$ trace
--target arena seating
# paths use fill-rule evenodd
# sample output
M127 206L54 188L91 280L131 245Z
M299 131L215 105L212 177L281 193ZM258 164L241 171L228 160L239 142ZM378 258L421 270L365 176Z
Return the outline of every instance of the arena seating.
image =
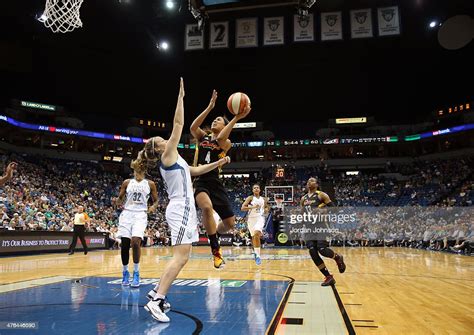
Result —
M14 179L0 190L0 206L1 228L13 230L43 230L70 231L72 227L71 218L75 204L83 204L93 223L90 229L96 231L115 232L111 228L116 226L120 210L112 206L111 198L117 196L122 181L132 175L107 172L100 163L44 159L39 156L3 156L3 165L13 159L19 162L19 167ZM363 207L380 206L398 207L413 206L472 206L474 198L473 157L461 159L440 161L420 162L411 166L402 166L394 167L399 174L398 179L384 177L382 172L364 172L357 176L346 176L340 172L329 171L324 165L316 167L288 167L287 181L275 181L268 170L263 170L258 174L248 178L224 178L224 184L229 194L238 223L237 230L245 228L242 218L246 215L240 211L241 205L247 196L251 194L251 186L257 182L262 186L284 184L296 186L294 204L298 203L306 181L311 176L317 176L323 181L331 181L334 186L334 194L339 206L359 206ZM425 222L421 222L415 227L396 227L388 217L386 222L376 225L348 226L344 239L360 246L366 239L370 245L384 245L388 241L409 246L429 248L434 246L430 241L438 241L437 249L446 249L448 245L441 242L448 237L452 243L473 238L474 229L469 222L446 222L444 226L438 224L431 227ZM146 233L156 241L163 241L163 237L168 235L164 215L167 202L164 187L158 174L152 173L151 178L157 182L160 201L160 206L156 214L150 217L150 225Z

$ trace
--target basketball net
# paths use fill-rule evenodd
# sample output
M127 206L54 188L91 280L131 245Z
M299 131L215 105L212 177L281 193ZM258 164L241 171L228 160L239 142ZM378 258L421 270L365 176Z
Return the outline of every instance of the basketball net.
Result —
M46 27L51 29L55 33L59 32L64 33L70 32L77 28L82 27L79 10L84 0L46 0L46 4L45 9L42 15L39 19L39 21L43 22Z
M284 205L283 203L283 199L281 198L275 198L276 206L276 208L283 209Z

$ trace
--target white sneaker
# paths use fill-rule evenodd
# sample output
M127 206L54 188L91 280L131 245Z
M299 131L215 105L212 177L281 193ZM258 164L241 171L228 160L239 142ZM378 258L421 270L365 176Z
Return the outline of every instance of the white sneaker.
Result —
M171 304L169 302L165 297L163 305L164 311L166 313L168 313L169 312L171 308ZM147 297L149 300L153 300L155 297L157 293L154 288L147 293Z
M151 314L153 318L160 322L161 322L165 323L170 322L170 318L166 315L163 309L163 305L164 301L163 299L159 299L155 300L152 300L147 303L144 307L146 311L147 311Z

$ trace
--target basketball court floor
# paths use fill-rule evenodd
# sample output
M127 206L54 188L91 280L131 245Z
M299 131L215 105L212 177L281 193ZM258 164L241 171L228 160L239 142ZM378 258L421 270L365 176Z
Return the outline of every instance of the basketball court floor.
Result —
M347 271L341 275L332 259L325 261L338 282L334 288L320 286L322 276L313 264L306 249L271 248L262 250L263 265L255 266L250 249L242 247L224 248L226 267L222 270L215 270L212 266L208 247L195 247L191 259L174 283L168 296L172 306L170 324L159 324L143 308L147 301L146 294L158 279L171 255L171 248L142 248L141 276L142 284L139 290L121 286L120 250L93 251L86 256L78 252L71 256L64 254L49 254L0 258L0 334L264 334L474 334L474 258L458 255L400 248L334 248L345 256ZM17 325L22 323L35 329L26 330L7 330L6 323Z

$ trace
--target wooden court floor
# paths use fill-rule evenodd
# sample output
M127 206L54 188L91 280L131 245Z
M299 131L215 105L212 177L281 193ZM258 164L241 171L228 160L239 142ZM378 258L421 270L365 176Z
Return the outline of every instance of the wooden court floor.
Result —
M344 255L348 270L340 275L333 260L326 260L326 264L337 280L336 288L355 332L359 334L474 334L474 257L401 248L334 248ZM192 257L179 278L253 280L280 280L293 277L295 284L302 283L320 282L323 278L313 264L306 249L290 249L274 248L262 250L263 262L261 266L256 266L248 248L226 247L223 253L228 259L224 270L213 270L208 247L194 247ZM0 257L0 289L32 280L55 276L76 277L121 277L120 250L92 251L87 256L79 252L71 256L59 253L30 256ZM159 278L160 274L171 255L171 248L142 248L141 278ZM286 334L293 333L278 327L277 333Z

